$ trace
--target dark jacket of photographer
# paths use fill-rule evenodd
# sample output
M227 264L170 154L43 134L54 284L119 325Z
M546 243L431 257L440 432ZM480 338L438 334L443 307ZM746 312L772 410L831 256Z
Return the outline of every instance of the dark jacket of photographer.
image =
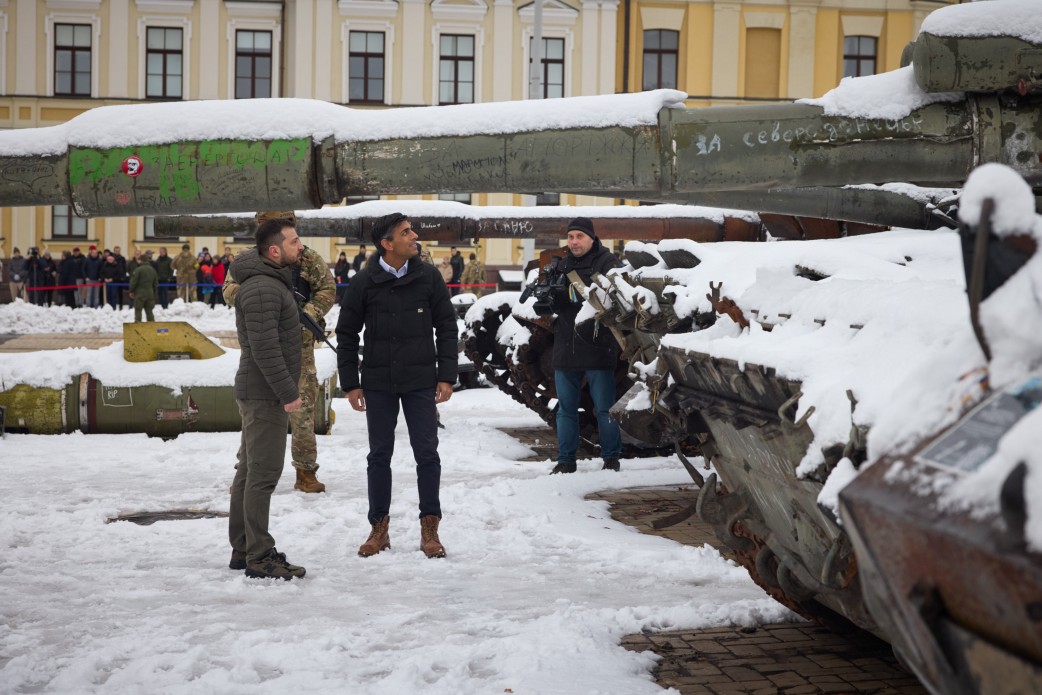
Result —
M379 264L379 255L374 253L364 268L354 276L343 297L337 326L338 368L341 387L345 393L360 386L366 390L401 393L436 387L437 382L456 383L458 367L458 327L449 292L438 270L417 257L410 259L406 276L398 279ZM360 382L358 360L359 330L365 329Z
M563 370L607 369L614 370L618 361L619 347L610 330L594 320L587 320L576 326L576 317L584 303L581 299L573 302L574 292L557 291L551 295L551 304L557 316L554 326L553 368ZM589 251L578 259L569 252L557 265L557 271L566 275L574 270L585 283L590 284L594 273L604 274L609 270L621 265L616 256L602 246L598 238Z

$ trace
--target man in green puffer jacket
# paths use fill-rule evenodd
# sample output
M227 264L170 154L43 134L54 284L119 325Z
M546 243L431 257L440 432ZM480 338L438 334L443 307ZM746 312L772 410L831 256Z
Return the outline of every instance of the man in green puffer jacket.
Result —
M296 263L303 248L292 222L284 219L272 219L260 225L255 236L257 248L241 253L230 266L240 285L235 304L236 324L241 353L239 367L235 377L234 393L242 416L241 461L232 484L229 523L229 539L233 550L229 568L244 569L249 577L290 579L306 575L304 568L287 563L285 554L276 551L274 539L268 531L270 499L284 468L289 414L302 406L297 384L301 367L300 325L297 306L292 293L293 274L291 266Z

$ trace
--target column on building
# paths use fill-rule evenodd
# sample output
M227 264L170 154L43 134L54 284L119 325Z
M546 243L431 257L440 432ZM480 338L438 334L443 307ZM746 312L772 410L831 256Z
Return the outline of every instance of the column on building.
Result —
M425 22L426 0L402 0L402 65L399 73L401 77L401 92L400 103L404 105L421 105L425 104L423 83L425 72L424 49L431 44L432 37L425 35Z
M791 99L808 98L814 97L814 85L816 42L817 2L810 4L791 5L789 12L788 88L786 96Z
M617 41L617 28L618 0L599 0L599 13L600 33L599 37L600 47L597 64L599 71L599 75L596 94L613 94L615 90L615 80Z
M737 96L739 83L739 53L741 21L741 4L737 2L718 2L714 4L712 74L712 93L713 97Z
M492 101L508 101L514 99L514 86L518 77L515 73L524 66L514 66L514 0L494 0L493 11L493 32Z

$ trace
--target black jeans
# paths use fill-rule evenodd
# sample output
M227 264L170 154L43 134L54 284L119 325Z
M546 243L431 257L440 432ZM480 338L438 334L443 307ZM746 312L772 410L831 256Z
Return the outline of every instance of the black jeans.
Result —
M402 393L364 390L370 450L367 469L369 504L368 518L371 524L388 515L391 500L392 476L390 464L394 449L394 431L398 420L399 404L405 416L416 466L419 507L419 516L433 515L441 517L439 493L441 466L438 451L437 414L434 388Z

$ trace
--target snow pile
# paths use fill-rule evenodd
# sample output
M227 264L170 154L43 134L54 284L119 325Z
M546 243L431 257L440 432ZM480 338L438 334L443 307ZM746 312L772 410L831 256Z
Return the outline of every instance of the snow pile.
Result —
M227 520L161 521L149 526L104 522L108 516L145 510L226 509L239 433L187 434L169 442L140 435L8 435L0 445L7 466L0 480L0 536L6 540L0 568L0 676L5 691L87 693L304 692L375 693L661 693L650 677L655 655L620 648L622 635L647 630L758 624L796 619L713 549L681 546L612 521L606 503L583 501L588 492L632 486L691 483L672 457L624 461L622 473L600 472L599 461L580 462L581 474L549 477L550 462L518 463L529 451L495 427L538 426L538 418L494 389L458 392L441 410L443 540L449 552L446 560L428 561L419 550L415 481L404 423L400 422L390 530L393 549L363 560L355 552L366 536L366 418L339 399L332 435L318 437L319 474L329 491L307 496L292 490L293 470L288 464L272 500L271 531L290 561L306 566L308 577L294 582L258 581L228 569Z
M134 318L132 306L117 310L108 305L98 309L75 308L64 306L41 307L17 299L14 303L0 304L0 334L65 333L122 333L124 323L133 322ZM201 302L184 302L177 298L165 309L157 305L154 310L155 320L160 321L185 321L201 332L236 331L234 310L224 305L217 305L213 309Z
M964 37L1011 36L1036 44L1042 43L1042 17L1037 0L990 0L986 2L974 2L943 7L931 12L921 24L920 32L941 36Z
M294 212L299 218L326 219L357 219L381 216L395 212L416 217L455 217L474 220L497 219L570 218L583 216L593 218L672 219L703 219L723 224L726 217L734 217L754 223L759 222L759 216L754 212L688 205L670 204L638 206L632 205L570 206L477 206L451 201L421 200L373 200L342 206L325 207L317 210L302 210ZM255 218L253 213L235 213L219 217ZM197 217L213 217L216 215L200 215Z
M847 77L842 79L839 85L819 98L796 100L800 103L822 107L825 116L898 120L907 117L915 110L934 103L963 101L966 95L960 93L927 93L916 84L912 66L907 66L893 71L862 77Z
M633 94L573 97L560 99L374 110L353 109L318 100L289 98L265 99L215 100L96 107L58 126L0 132L0 156L63 154L70 146L99 149L206 140L262 140L312 138L317 144L331 135L339 142L484 134L500 134L551 129L626 127L657 124L661 108L682 106L687 94L674 90L659 90Z

